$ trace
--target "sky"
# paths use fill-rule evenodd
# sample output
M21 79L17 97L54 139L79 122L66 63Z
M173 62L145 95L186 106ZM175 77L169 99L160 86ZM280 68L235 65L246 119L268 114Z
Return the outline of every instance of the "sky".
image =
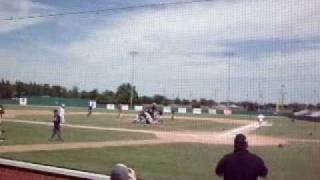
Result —
M189 0L142 0L138 1L126 0L92 0L88 1L74 0L12 0L0 2L0 78L30 82L56 84L70 88L74 86L87 90L97 89L102 92L106 89L115 90L120 84L131 81L133 75L134 83L140 95L163 94L171 98L176 97L191 99L212 98L218 101L232 100L237 101L249 100L263 103L279 101L281 92L285 92L285 102L318 103L320 98L320 0L217 0L171 5L162 5L173 2L183 2ZM4 20L10 18L49 14L136 6L149 4L162 4L154 7L117 10L98 13L17 20ZM139 52L134 57L133 73L131 51Z

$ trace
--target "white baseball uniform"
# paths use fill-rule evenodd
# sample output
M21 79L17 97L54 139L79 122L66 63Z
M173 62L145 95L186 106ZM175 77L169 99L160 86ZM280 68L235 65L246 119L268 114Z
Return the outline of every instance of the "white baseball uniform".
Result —
M65 123L65 117L64 119L65 111L64 107L60 106L59 109L59 115L61 119L61 123Z

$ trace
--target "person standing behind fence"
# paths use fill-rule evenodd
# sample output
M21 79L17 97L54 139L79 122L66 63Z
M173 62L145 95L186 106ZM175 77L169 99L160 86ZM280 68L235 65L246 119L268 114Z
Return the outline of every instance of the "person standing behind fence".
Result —
M175 108L173 107L171 107L171 120L174 120L175 110Z
M268 170L265 165L262 159L256 155L251 153L247 150L248 144L246 140L246 136L242 134L238 134L235 138L234 143L234 152L227 155L222 158L219 162L215 170L217 175L224 177L224 180L257 180L258 177L266 177L268 173Z
M3 114L5 114L5 111L3 105L0 105L0 119L4 118L3 117ZM1 123L1 122L0 121L0 123Z
M116 106L118 113L118 118L121 118L121 115L122 109L120 104L117 104Z
M4 130L2 130L2 117L4 113L5 115L5 111L3 105L0 105L0 142L2 142L6 139L3 137L2 138L2 134L4 134Z
M53 125L54 123L52 134L49 140L50 141L52 141L55 136L57 135L59 141L64 141L61 135L61 128L60 124L61 122L61 118L57 109L54 110Z

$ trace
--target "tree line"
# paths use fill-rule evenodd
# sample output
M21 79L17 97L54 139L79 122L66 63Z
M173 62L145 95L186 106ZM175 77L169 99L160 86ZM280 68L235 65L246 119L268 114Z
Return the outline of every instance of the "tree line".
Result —
M74 98L89 99L96 100L100 104L106 104L110 103L115 104L129 104L130 101L131 91L133 92L133 99L135 104L148 104L155 103L164 105L168 105L173 104L185 106L192 106L193 108L197 108L203 106L210 107L218 105L217 101L210 99L202 98L198 100L196 99L191 100L187 99L181 99L179 98L171 99L163 95L157 94L153 96L139 96L139 95L135 87L128 83L121 84L116 90L115 92L107 89L101 92L96 89L90 91L82 90L75 86L70 89L59 85L39 84L34 82L26 83L21 81L17 81L13 83L7 80L2 79L0 83L0 99L9 99L17 97L36 96L62 97L65 98ZM249 111L257 111L258 109L265 110L269 110L277 108L275 103L271 103L260 105L255 102L244 101L242 102L221 102L218 104L226 105L229 103L237 105L243 109ZM284 105L283 109L290 110L297 109L297 110L306 108L307 107L310 109L320 109L320 104L315 105L309 104L309 105L298 103L292 103L290 104Z

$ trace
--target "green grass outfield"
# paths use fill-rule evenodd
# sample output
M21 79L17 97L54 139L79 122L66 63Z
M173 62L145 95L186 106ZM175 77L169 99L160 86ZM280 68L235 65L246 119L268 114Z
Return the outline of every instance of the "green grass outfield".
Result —
M52 127L41 125L28 124L9 122L5 122L2 124L2 128L6 132L1 136L7 139L5 141L0 143L0 149L2 145L12 145L35 144L52 143L47 141L51 135L52 131ZM67 128L63 127L62 130L62 135L66 143L67 142L79 142L100 141L104 141L127 140L132 140L151 139L156 137L152 134L130 132L108 131L102 131L83 129Z
M108 174L112 166L117 163L124 163L135 169L140 178L146 180L191 180L220 179L214 175L213 170L220 158L225 154L232 151L232 146L195 144L181 143L180 144L152 145L114 147L91 149L48 151L21 153L8 153L0 154L1 157L75 169ZM269 179L274 180L299 180L303 179L310 180L320 180L320 143L314 144L310 143L298 144L294 143L284 146L283 148L275 147L249 147L253 152L261 156L265 161L270 170ZM169 130L220 131L240 126L239 125L216 123L208 121L184 120L165 120L163 125L157 126L143 126L130 123L128 117L118 118L115 114L107 114L94 115L87 120L85 115L66 115L66 122L72 124L78 124L105 127L120 127L134 129ZM291 123L289 119L281 117L267 118L274 125L270 127L263 127L252 133L269 136L293 138L314 139L320 139L320 124L315 124L310 122L298 121ZM51 128L43 125L31 125L8 122L4 122L3 127L6 131L7 143L12 144L22 143L31 144L46 143L51 133ZM77 141L82 141L85 133L88 139L83 141L94 141L136 138L138 139L153 138L154 135L134 133L105 131L81 130L70 128L65 128L64 133L65 140L70 142ZM48 122L52 119L52 115L18 115L14 119L41 121ZM32 111L38 108L43 108L43 110L53 109L46 107L31 107ZM76 109L77 112L81 111L86 112L85 108ZM20 108L31 109L28 106ZM308 134L313 131L312 137ZM67 108L69 112L74 110ZM254 115L251 119L255 119Z
M45 152L19 153L13 153L1 154L2 157L63 167L108 174L115 163L124 163L135 169L139 178L147 180L193 180L220 179L214 175L213 170L220 158L226 153L232 151L232 146L226 146L205 145L193 144L175 144L173 145L158 145L135 147L117 147L93 149L88 149L61 151ZM307 145L290 145L283 148L273 147L256 147L249 149L261 156L264 160L269 169L270 173L268 179L277 180L300 180L304 179L313 180L320 180L320 175L319 171L320 167L320 154L319 156L320 145Z
M270 122L274 125L269 127L264 127L256 131L257 134L262 135L277 137L295 138L316 139L320 139L320 123L311 122L305 121L298 121L296 120L293 124L290 119L286 118L282 117L284 118L272 119L267 121ZM320 153L319 151L319 155L320 157Z

